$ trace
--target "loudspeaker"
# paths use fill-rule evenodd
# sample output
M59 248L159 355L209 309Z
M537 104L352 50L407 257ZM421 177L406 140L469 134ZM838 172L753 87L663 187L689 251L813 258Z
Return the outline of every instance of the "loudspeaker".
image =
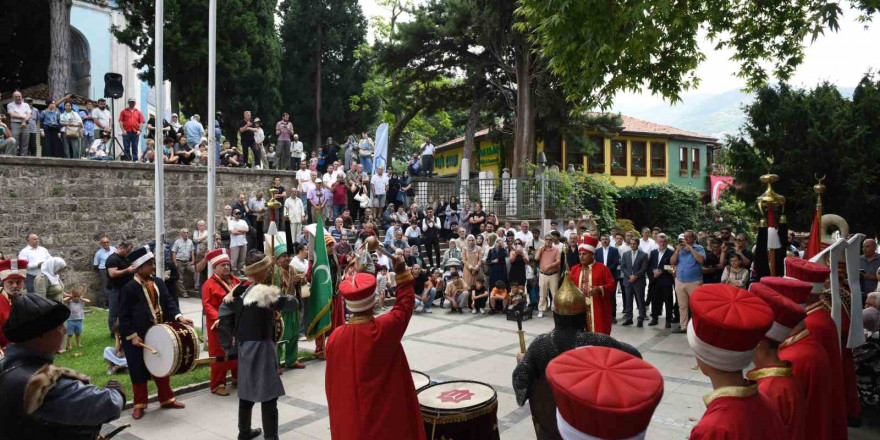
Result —
M123 78L121 74L109 72L104 75L105 88L104 89L104 97L107 98L117 99L122 97L124 93Z

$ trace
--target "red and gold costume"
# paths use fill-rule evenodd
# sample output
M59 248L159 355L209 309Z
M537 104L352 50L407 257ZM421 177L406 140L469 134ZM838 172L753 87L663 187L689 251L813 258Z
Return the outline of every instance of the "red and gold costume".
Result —
M208 338L208 353L210 357L222 356L226 354L222 347L219 339L218 332L214 326L218 319L218 313L224 297L232 291L241 281L237 278L231 275L228 280L222 280L216 273L204 283L202 290L202 302L205 315ZM211 363L210 388L212 392L221 386L225 386L227 371L231 371L233 381L237 380L237 360ZM216 264L211 256L214 252L226 250L219 249L209 253L207 257L212 264ZM218 263L224 261L229 262L228 257L224 260L221 255Z
M19 279L24 280L26 277L27 260L14 258L0 261L0 283L8 279ZM4 349L9 342L2 331L2 327L9 317L11 310L13 298L10 298L8 294L3 290L2 284L0 284L0 349Z
M794 378L792 369L789 364L767 367L752 370L747 374L747 378L758 383L759 394L765 399L770 406L774 408L781 419L785 430L787 434L786 439L795 440L804 440L804 427L806 415L806 403L800 383Z
M615 280L609 269L602 263L595 262L588 266L578 265L571 267L570 278L587 296L593 288L600 287L603 293L592 296L592 309L587 319L592 318L592 323L588 322L588 329L594 332L610 335L612 327L611 322L611 295L615 294L614 290Z
M0 289L0 349L5 348L8 343L8 341L2 331L2 327L9 317L11 309L11 301L7 294Z
M376 318L366 314L354 314L348 324L337 329L330 335L326 350L326 390L330 420L331 437L335 439L355 440L392 439L425 440L425 431L411 373L401 341L413 312L414 292L412 275L407 271L397 276L397 297L392 311ZM376 282L375 277L367 273L359 273L340 282L339 291L353 313L371 311L374 305Z
M704 397L704 401L707 407L706 411L698 424L692 431L689 440L753 440L786 439L779 417L758 393L758 384L744 387L720 387Z
M788 338L779 348L779 358L791 363L794 375L801 387L806 404L806 410L804 432L809 434L809 439L822 440L833 439L831 410L830 406L835 403L828 397L832 395L831 388L832 384L828 379L831 371L827 355L817 340L813 337L808 329L804 329Z

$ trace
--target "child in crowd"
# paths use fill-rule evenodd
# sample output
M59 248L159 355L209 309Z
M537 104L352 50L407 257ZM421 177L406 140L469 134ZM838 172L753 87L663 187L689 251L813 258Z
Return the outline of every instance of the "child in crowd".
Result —
M489 293L484 285L484 279L482 276L478 276L475 281L475 285L471 291L471 304L472 314L481 313L486 313L485 308Z
M519 303L527 301L527 298L523 289L523 287L518 282L512 281L510 284L510 290L508 300L508 306L512 308L519 304Z
M276 153L274 145L270 145L268 148L268 151L266 156L267 158L269 169L275 169L276 167Z
M103 357L108 366L107 373L108 375L112 375L118 372L119 370L127 368L127 361L122 346L121 339L118 333L118 323L114 323L111 330L114 336L115 343L113 347L105 347Z
M386 290L387 290L388 271L387 267L383 266L378 266L377 281L376 294L378 297L378 310L386 310L385 301ZM373 312L376 314L376 311Z
M311 153L311 157L309 160L309 167L310 171L315 172L317 172L318 162L317 152L313 151Z
M496 313L496 311L503 311L507 308L508 302L508 293L504 281L498 280L490 295L489 300L490 309L488 313L491 315Z
M155 141L152 139L147 139L146 144L146 149L142 157L143 163L153 163L155 159Z
M207 166L207 162L208 156L207 147L205 143L200 143L197 153L197 164L201 166Z
M77 347L82 347L82 340L84 313L84 305L90 304L90 300L82 297L82 292L77 289L73 289L69 294L65 295L63 301L70 308L70 315L67 322L67 350L72 349L72 340L75 334Z

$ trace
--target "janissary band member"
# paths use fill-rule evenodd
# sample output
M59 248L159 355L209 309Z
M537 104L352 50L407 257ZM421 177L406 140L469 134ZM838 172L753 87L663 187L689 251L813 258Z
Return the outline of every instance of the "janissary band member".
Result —
M228 250L220 248L211 251L205 256L213 270L213 274L204 284L202 290L202 302L205 315L208 338L208 353L210 357L223 356L227 353L222 347L218 332L218 314L224 298L242 281L232 275ZM212 393L222 396L228 396L229 392L226 388L226 380L227 372L231 371L233 385L237 380L237 360L211 363L210 388Z
M710 378L714 391L704 397L706 411L698 424L691 432L690 440L761 440L786 438L781 419L773 408L758 393L757 384L751 384L743 376L743 371L753 360L755 348L773 324L773 312L761 299L745 290L725 284L711 284L698 287L690 298L690 309L693 316L689 323L687 332L688 342L696 357L697 363L702 373Z
M780 415L788 440L804 440L804 428L807 404L800 385L794 377L791 364L780 359L778 355L778 347L791 333L792 329L804 320L806 316L804 309L777 291L766 286L763 281L771 277L763 277L762 282L750 284L749 290L764 301L774 312L774 322L771 328L765 335L764 339L758 343L754 357L755 368L747 373L747 379L758 382L758 391Z
M413 276L406 268L403 256L395 256L393 262L397 283L397 296L393 309L384 315L374 318L372 313L376 298L376 277L363 271L340 281L339 291L352 315L347 325L337 328L328 340L325 389L327 394L332 438L351 440L393 439L424 440L426 435L410 370L401 342L413 312L414 302Z
M160 278L153 276L155 269L155 257L148 246L134 249L127 257L131 265L137 271L134 279L125 285L119 293L119 332L124 338L123 347L126 357L134 394L132 418L141 419L148 402L147 383L151 376L144 363L142 342L148 329L154 325L170 321L176 321L183 324L192 325L192 321L182 316L175 302L169 294L164 282ZM179 409L186 407L183 403L176 401L170 386L168 377L162 378L152 377L158 389L158 397L162 408Z
M12 304L14 299L27 292L24 289L26 276L27 260L21 259L8 259L0 261L0 297L0 354L2 354L8 342L7 338L2 330L2 326L9 318Z
M513 385L518 404L523 406L528 399L538 440L561 438L556 421L556 406L545 375L545 369L553 359L570 350L586 346L603 346L615 348L640 358L638 350L628 344L620 342L607 335L586 331L586 297L573 283L566 277L554 296L553 306L554 330L536 337L524 354L518 354L519 361L513 372Z
M291 267L291 258L286 244L277 244L274 249L275 264L267 276L265 283L279 288L282 294L295 296L301 285L305 282L307 269ZM302 369L306 366L298 361L299 313L297 309L279 312L284 324L284 331L281 338L277 343L277 355L280 368ZM296 254L304 246L300 243L293 243L293 249Z
M601 263L595 262L594 257L595 250L598 240L590 235L586 234L581 237L578 252L580 264L571 267L570 278L587 297L592 298L592 308L586 319L592 321L587 323L587 329L597 333L611 334L611 301L610 296L614 294L615 280L608 267Z
M281 312L296 310L297 302L293 296L281 294L278 288L261 284L266 277L273 263L270 257L257 252L248 256L245 269L248 279L234 289L228 300L236 318L235 332L238 354L239 380L238 385L239 407L238 419L239 439L248 440L261 435L261 429L251 429L251 420L253 407L258 401L261 405L262 428L265 432L265 440L278 440L278 419L277 398L285 394L281 380L277 373L278 362L274 337L276 311Z
M65 323L71 312L62 304L33 294L26 294L15 299L10 319L2 327L12 344L8 348L6 357L0 360L0 412L5 420L0 425L0 439L52 439L91 440L97 438L102 425L118 418L125 402L125 398L120 383L111 380L102 388L89 384L88 377L72 370L55 366L53 356L65 337Z

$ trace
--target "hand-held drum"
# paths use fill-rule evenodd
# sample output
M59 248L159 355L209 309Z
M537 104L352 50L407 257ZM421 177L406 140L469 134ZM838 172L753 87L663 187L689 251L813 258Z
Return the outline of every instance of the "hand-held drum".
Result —
M155 377L166 377L172 375L185 373L192 370L199 355L198 335L193 327L175 322L171 322L152 326L147 332L143 341L145 345L156 350L156 354L145 347L144 352L144 362L148 371Z
M277 344L283 341L285 326L282 315L277 310L274 314L274 333L273 338L275 343Z
M411 370L413 380L416 391L419 391L425 387L431 384L430 377L426 374L415 370Z
M497 395L494 389L487 384L474 381L453 381L431 385L420 390L417 394L428 440L434 440L443 438L461 440L500 440L497 422Z

